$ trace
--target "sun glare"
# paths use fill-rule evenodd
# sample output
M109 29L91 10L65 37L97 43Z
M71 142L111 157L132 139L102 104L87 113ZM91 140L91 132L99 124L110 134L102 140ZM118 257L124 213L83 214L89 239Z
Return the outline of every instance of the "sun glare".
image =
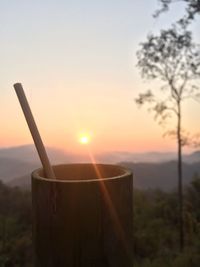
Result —
M81 135L79 141L81 144L85 144L84 145L89 143L90 142L90 138L89 135Z

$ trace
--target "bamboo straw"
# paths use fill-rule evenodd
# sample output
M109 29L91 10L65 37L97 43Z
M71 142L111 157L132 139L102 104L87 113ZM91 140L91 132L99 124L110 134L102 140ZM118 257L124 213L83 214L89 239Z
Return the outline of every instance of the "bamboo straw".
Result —
M22 109L26 120L33 139L43 167L45 173L47 178L56 179L56 177L53 170L48 158L47 154L40 135L36 124L32 113L28 102L26 97L21 83L16 83L13 85L15 90Z

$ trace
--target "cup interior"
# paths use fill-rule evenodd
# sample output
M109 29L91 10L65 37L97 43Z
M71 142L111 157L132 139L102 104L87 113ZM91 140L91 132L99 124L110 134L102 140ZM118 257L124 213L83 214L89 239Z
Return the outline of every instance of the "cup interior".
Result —
M103 179L112 179L121 178L126 175L132 173L126 169L122 167L117 165L99 164L64 164L62 165L57 165L53 166L53 169L55 173L56 179L56 181L87 181ZM33 177L39 179L52 180L45 177L45 174L42 168L37 170L33 172Z

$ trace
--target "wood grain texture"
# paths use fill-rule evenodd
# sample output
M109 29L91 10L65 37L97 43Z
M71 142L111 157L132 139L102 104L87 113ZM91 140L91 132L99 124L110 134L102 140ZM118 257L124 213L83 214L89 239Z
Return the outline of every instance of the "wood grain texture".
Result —
M32 178L33 214L33 236L35 251L35 267L133 267L133 181L132 174L118 166L104 165L80 164L66 165L54 166L54 171L58 180L46 179L40 179L36 172L33 173ZM104 177L109 176L103 180L98 178L99 174ZM38 173L43 176L42 170ZM112 179L112 174L117 177Z

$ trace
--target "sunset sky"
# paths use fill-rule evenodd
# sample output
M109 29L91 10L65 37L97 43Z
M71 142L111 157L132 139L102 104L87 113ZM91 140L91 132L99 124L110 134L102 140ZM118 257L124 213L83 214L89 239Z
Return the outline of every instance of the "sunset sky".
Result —
M179 4L174 5L171 11L156 20L151 17L158 5L156 0L103 0L99 1L89 0L11 0L9 1L0 1L0 36L1 42L0 57L1 61L0 78L0 147L14 146L33 143L12 85L16 82L22 83L45 144L72 152L84 152L85 146L77 141L83 133L88 133L91 137L90 148L95 151L131 151L135 152L148 151L170 151L176 148L174 141L162 137L163 129L154 122L153 117L145 108L138 109L134 101L138 93L154 87L154 83L149 84L141 79L139 71L136 67L136 52L139 47L139 43L145 40L147 34L169 26L183 14L184 7ZM200 131L200 127L197 123L200 111L200 105L191 101L184 105L184 127L195 132ZM192 26L197 41L200 43L200 39L197 35L197 20ZM168 127L172 128L174 121L172 120Z

